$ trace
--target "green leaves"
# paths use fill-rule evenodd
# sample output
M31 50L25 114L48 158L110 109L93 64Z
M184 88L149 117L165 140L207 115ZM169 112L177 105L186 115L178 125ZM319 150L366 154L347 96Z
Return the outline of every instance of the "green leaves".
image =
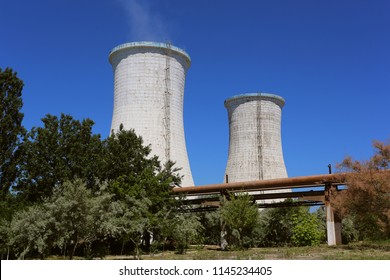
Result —
M51 196L55 187L60 185L67 180L72 180L76 178L80 178L84 180L89 188L94 188L95 181L99 176L101 169L102 144L100 139L100 135L93 135L92 130L93 122L88 119L81 121L75 120L69 115L61 114L60 118L55 116L49 115L42 119L44 126L32 129L29 133L22 146L25 152L22 166L23 172L23 176L21 182L17 188L30 202L42 201L43 199Z
M21 158L20 143L21 139L25 132L23 125L22 127L23 113L20 112L23 105L21 96L23 87L24 86L23 81L18 78L16 72L9 68L7 68L3 71L0 67L0 194L2 197L7 194L10 189L14 186L20 173L19 165Z
M292 224L293 226L291 240L292 245L297 246L308 246L319 245L321 240L323 239L324 232L321 231L321 227L320 222L314 214L309 213L309 209L305 207L299 207L297 212L292 214Z
M137 136L133 130L127 131L121 126L119 131L110 135L105 141L91 131L94 123L91 119L76 120L70 115L63 114L59 116L47 115L42 119L42 127L33 127L27 134L21 123L24 115L20 112L23 103L21 97L23 83L12 70L8 68L0 72L0 183L1 199L0 234L2 238L0 245L1 253L11 245L19 258L37 253L42 257L53 248L58 248L72 257L78 247L88 248L94 241L119 240L131 240L138 249L142 240L148 247L148 236L152 235L156 240L162 236L163 228L161 219L167 221L173 217L180 201L170 196L171 188L181 185L181 178L178 174L173 162L166 162L162 166L157 156L153 156L149 146L144 146L142 138ZM105 190L99 190L102 184L98 182L104 182ZM24 232L22 226L27 225Z
M319 244L324 238L325 232L322 226L320 217L319 219L316 213L309 213L309 207L303 206L295 206L293 207L283 207L271 209L268 209L261 211L260 226L261 244L264 246L310 246ZM294 202L290 199L288 199L289 202Z
M111 180L116 179L120 176L129 174L137 178L140 175L147 169L151 169L151 173L160 165L156 157L148 158L151 151L148 146L143 146L143 140L135 134L134 130L125 130L121 129L117 133L113 133L103 142L104 148L104 165L103 169L105 173L104 175L106 179Z
M16 213L12 221L10 231L10 245L14 247L15 252L19 259L24 259L26 255L32 252L38 252L42 259L49 250L50 250L53 243L52 234L53 236L53 230L50 213L45 206L40 206L32 206L26 210Z
M226 225L231 241L232 244L241 247L244 245L244 237L251 237L253 231L257 224L258 220L258 208L253 202L252 198L246 193L235 195L234 194L230 195L230 199L225 201L224 202L220 210L221 218Z
M68 255L72 259L77 248L83 246L87 248L96 240L105 240L106 238L116 236L120 232L115 226L115 219L119 214L123 214L118 208L117 204L112 199L113 196L103 190L94 194L83 181L77 179L73 181L67 181L56 188L52 197L39 204L31 206L26 210L17 212L12 219L9 244L14 247L16 254L20 259L35 253L39 253L42 257L56 248L60 249L63 253Z
M130 196L126 196L126 198L118 203L121 210L120 215L117 215L114 221L115 226L120 230L118 237L124 241L131 241L135 247L134 255L138 260L140 257L140 248L143 238L145 232L150 229L149 208L151 204L150 200L146 198L141 198L137 199Z
M178 253L183 254L185 253L187 248L189 244L199 244L202 239L204 228L200 221L199 217L192 214L177 214L171 221L172 236L177 243L177 249Z

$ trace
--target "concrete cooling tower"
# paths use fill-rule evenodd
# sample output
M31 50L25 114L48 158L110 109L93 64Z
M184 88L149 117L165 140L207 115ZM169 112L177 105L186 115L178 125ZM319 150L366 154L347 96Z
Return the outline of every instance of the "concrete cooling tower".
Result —
M187 154L183 123L183 105L185 78L188 69L191 63L189 55L184 51L170 44L150 42L133 42L120 45L114 48L109 55L109 60L113 68L114 76L114 106L111 130L117 131L122 123L125 129L134 129L137 135L142 136L145 145L151 144L152 153L158 156L163 164L168 160L176 162L176 167L182 168L179 173L183 176L182 186L190 186L194 185Z
M281 178L287 177L283 156L281 140L281 118L282 108L285 102L282 97L275 95L263 93L250 93L248 94L238 95L225 100L225 106L228 112L229 130L229 148L226 174L229 182L236 182L257 180Z

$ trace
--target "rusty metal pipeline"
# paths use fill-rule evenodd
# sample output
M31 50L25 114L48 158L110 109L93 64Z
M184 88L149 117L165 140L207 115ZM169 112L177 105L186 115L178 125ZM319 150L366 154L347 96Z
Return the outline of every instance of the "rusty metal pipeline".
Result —
M192 194L196 195L205 194L219 193L223 191L235 191L240 190L247 191L288 189L294 187L296 188L312 186L322 186L328 184L338 185L346 183L345 182L346 173L339 173L335 174L326 174L307 176L262 180L228 183L214 184L199 186L176 188L172 189L172 195L180 194L184 194L188 195Z

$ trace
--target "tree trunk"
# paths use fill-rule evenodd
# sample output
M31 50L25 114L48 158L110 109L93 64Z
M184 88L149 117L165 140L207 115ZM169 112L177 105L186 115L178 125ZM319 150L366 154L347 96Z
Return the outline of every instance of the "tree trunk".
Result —
M122 241L121 251L120 255L124 255L123 254L124 249L125 241L123 238Z
M142 236L139 236L140 239L133 240L135 239L129 239L134 243L135 247L134 254L134 259L140 260L140 246L142 241L141 241Z
M64 247L63 250L63 257L65 260L66 256L67 246L67 242L66 242Z
M74 241L74 245L70 253L70 260L72 260L76 250L78 243L78 241L79 239L77 235L75 242Z
M151 236L149 231L145 231L143 236L145 244L145 248L146 252L150 253L150 248L151 244L150 242Z
M227 233L226 229L226 225L225 222L221 222L221 226L220 241L220 246L222 251L227 250L228 244L227 240L226 239Z
M135 248L136 252L135 250L136 254L136 259L139 260L140 260L140 252L139 247L140 246L136 245L136 250Z

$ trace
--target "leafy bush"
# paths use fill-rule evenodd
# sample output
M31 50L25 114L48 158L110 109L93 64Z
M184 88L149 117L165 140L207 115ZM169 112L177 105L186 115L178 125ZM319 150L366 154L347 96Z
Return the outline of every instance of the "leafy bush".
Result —
M372 239L390 239L390 177L390 141L385 143L374 141L375 154L367 161L354 161L351 157L347 157L338 166L341 171L350 172L345 175L347 187L345 191L336 193L332 200L335 208L342 217L353 217L355 227L359 232L360 237L367 240Z
M14 218L11 224L10 245L13 246L15 253L18 259L23 259L33 253L38 253L43 259L53 243L53 231L50 214L44 206L32 206L26 210L16 213Z
M220 210L221 218L226 227L227 236L230 242L229 243L240 248L248 246L252 242L248 242L248 240L252 239L252 235L258 221L258 209L251 196L246 193L235 195L234 194L230 195L230 200L225 201L222 205Z
M308 207L300 206L296 206L294 207L285 207L263 210L260 214L260 227L256 229L256 244L263 246L309 246L318 244L325 239L325 232L320 220L315 213L311 214ZM292 200L288 198L287 202L292 202Z
M342 221L342 242L343 244L347 244L353 241L357 241L359 238L359 233L354 224L353 217L345 217Z
M305 207L300 207L299 212L292 215L293 233L291 237L291 241L292 245L297 246L308 246L319 245L321 240L323 236L323 232L320 226L320 222L314 214L309 213L309 209Z
M266 209L260 212L260 227L257 231L260 238L257 243L261 246L286 246L291 244L291 239L293 227L292 221L292 217L295 212L298 211L298 207L279 207L281 208ZM291 201L290 199L285 201Z
M178 254L182 254L186 253L186 248L187 250L189 244L193 243L198 244L202 242L202 237L204 228L200 222L198 217L192 214L179 214L172 220L173 232L173 237L176 242L176 247Z
M204 228L204 233L208 233L203 236L204 240L205 244L214 245L219 245L221 240L221 221L220 212L218 211L213 211L211 212L204 212L198 213L198 216Z

